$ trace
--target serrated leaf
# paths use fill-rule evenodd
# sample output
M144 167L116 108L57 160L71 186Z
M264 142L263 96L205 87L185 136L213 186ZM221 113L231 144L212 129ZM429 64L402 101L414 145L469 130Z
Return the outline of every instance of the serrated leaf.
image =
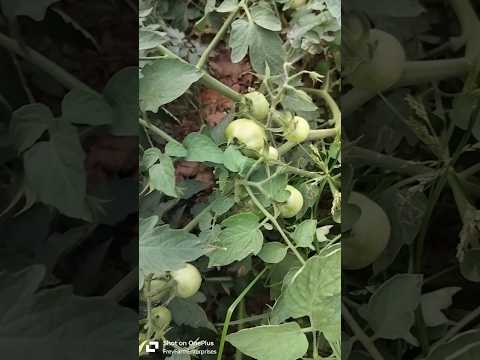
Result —
M190 87L194 83L202 77L202 73L194 66L175 59L166 58L157 60L145 66L142 71L143 77L140 81L139 97L140 101L140 108L144 111L148 111L157 112L160 106L164 105L173 101L185 93Z
M176 270L182 267L188 262L194 261L206 253L203 243L194 235L183 230L177 230L171 229L166 225L161 227L156 227L147 231L140 231L139 250L139 265L144 274L155 273L161 273L167 271Z
M462 289L459 287L447 287L430 292L422 295L421 300L421 304L423 316L426 325L430 327L441 326L439 325L447 324L450 322L447 317L443 314L442 310L446 309L452 305L452 297Z
M175 169L172 160L166 155L160 154L159 157L160 163L152 165L149 169L149 183L152 188L165 194L172 197L178 197L175 188Z
M251 42L251 38L254 34L254 24L247 21L243 19L237 19L232 23L229 41L229 47L232 49L231 54L231 61L234 63L238 63L243 60L248 53L249 46Z
M297 225L293 234L293 238L297 247L304 247L311 248L314 238L316 230L317 224L317 220L308 219Z
M251 14L253 19L255 23L265 29L277 32L281 30L281 22L272 9L268 3L262 2L261 3L251 8Z
M256 254L261 250L263 242L263 235L259 228L259 219L254 213L240 213L225 219L222 223L225 227L220 233L214 244L218 248L209 254L209 267L216 266L224 266L243 259L252 254Z
M418 344L416 338L410 333L410 329L414 323L415 317L414 313L420 302L421 290L423 279L423 275L411 274L397 274L381 285L375 292L369 300L367 313L368 321L375 333L375 336L388 339L396 339L401 338L414 345Z
M35 192L39 201L57 208L61 213L74 218L79 218L87 221L91 221L91 215L86 202L86 174L84 165L85 155L79 140L77 130L72 126L59 119L54 129L50 129L50 141L44 141L37 143L24 154L24 165L27 186Z
M224 155L221 149L216 145L212 139L205 135L200 133L191 133L184 139L183 144L187 150L188 153L185 160L189 161L210 162L219 164L223 164Z
M305 316L310 317L311 323L314 328L323 332L330 341L340 340L340 287L341 271L340 266L341 258L340 251L335 251L327 255L320 256L318 255L311 257L301 269L293 275L293 281L287 284L281 296L275 305L272 316L272 321L279 322L283 321L289 317L298 318Z
M250 47L250 61L254 70L258 73L265 74L267 64L272 75L280 74L283 70L283 65L286 57L282 41L278 34L276 33L262 28L255 24L250 35L251 40Z

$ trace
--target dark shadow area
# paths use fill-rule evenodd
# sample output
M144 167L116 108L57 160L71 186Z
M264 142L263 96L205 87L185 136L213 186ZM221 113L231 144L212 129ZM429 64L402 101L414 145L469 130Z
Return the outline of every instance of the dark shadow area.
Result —
M137 122L138 94L138 8L129 1L63 1L48 0L44 1L0 1L0 351L2 358L29 359L133 359L137 357L138 263L138 145Z

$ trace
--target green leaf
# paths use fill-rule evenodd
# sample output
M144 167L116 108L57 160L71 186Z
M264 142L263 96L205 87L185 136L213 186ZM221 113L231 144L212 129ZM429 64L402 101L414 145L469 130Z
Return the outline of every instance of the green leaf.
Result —
M265 74L267 64L272 75L280 74L283 70L283 66L286 56L281 38L274 32L262 28L257 25L255 25L250 37L251 41L250 46L250 61L254 70L258 73Z
M138 136L138 94L131 89L138 89L139 85L138 74L138 67L127 67L116 73L109 81L104 89L103 94L113 108L114 119L111 128L112 134L118 136Z
M194 261L206 253L206 249L196 236L183 230L177 230L171 229L167 226L157 227L151 228L151 225L140 231L139 248L139 264L144 274L155 273L161 273L167 271L176 270L182 267L188 262Z
M187 156L185 160L189 161L210 162L219 164L223 164L224 155L221 149L216 145L212 139L205 135L197 132L198 133L191 133L184 139L183 144L188 152Z
M251 159L245 156L238 150L236 146L231 145L227 147L224 153L224 158L223 163L225 167L229 170L233 172L241 172L251 163Z
M10 126L10 132L19 153L23 152L33 145L45 132L49 128L50 124L54 121L54 117L50 109L44 105L39 103L25 105L13 112L12 120Z
M280 325L259 326L252 328L246 329L227 335L227 341L229 342L243 353L257 360L296 360L303 357L307 351L309 344L307 338L298 324L293 322Z
M269 242L265 243L258 255L264 262L269 263L278 263L282 261L285 257L287 253L288 247L282 243L276 242Z
M80 143L76 129L62 120L57 120L56 127L50 130L50 142L43 141L36 144L24 154L24 166L27 186L35 192L40 202L56 207L61 213L74 218L79 218L87 221L91 221L91 214L86 204L86 174L84 166L85 156L83 149Z
M60 0L36 0L32 2L31 0L2 0L0 2L3 14L10 19L12 19L17 16L27 16L37 21L41 21L45 16L47 10L49 6L59 1Z
M218 248L209 254L209 267L227 265L243 259L252 254L256 254L261 250L263 242L263 235L259 228L259 219L254 213L240 213L226 219L221 223L226 227L221 231L214 245Z
M281 322L289 317L298 318L305 316L310 317L311 323L314 328L322 332L331 342L340 339L340 300L341 258L340 251L337 250L327 255L320 256L318 255L311 257L301 269L293 275L293 282L286 284L281 296L275 305L272 315L272 322Z
M229 41L229 47L232 49L231 54L231 61L234 63L238 63L242 61L248 53L248 49L255 31L254 24L247 21L243 19L237 19L232 23Z
M151 148L146 149L143 154L142 165L145 169L149 169L151 167L156 163L159 161L161 154L162 156L161 150L155 147L151 147Z
M476 107L480 102L480 97L468 94L464 94L454 98L451 114L452 119L458 127L464 130L467 130L470 124L471 118ZM474 121L472 132L476 139L480 141L480 113Z
M420 303L421 290L423 279L422 275L412 274L397 274L388 280L378 288L369 300L367 312L368 321L374 332L377 337L389 339L404 339L411 344L418 346L416 338L410 333L410 329L415 321L415 316L414 312Z
M165 39L164 34L158 31L147 29L140 29L139 32L139 51L153 49L157 47L165 42Z
M140 108L144 111L148 111L157 112L160 106L164 105L173 101L185 93L193 83L197 81L202 77L202 73L194 66L175 59L165 58L151 63L145 66L142 71L143 77L140 81Z
M47 288L43 286L45 271L43 266L35 265L16 273L0 273L0 329L0 347L5 358L12 359L52 359L52 349L59 354L69 354L68 358L72 360L99 359L130 359L137 356L132 340L137 334L137 330L132 326L137 320L136 312L99 297L86 298L73 295L70 287L66 286Z
M209 321L207 316L204 310L196 303L194 298L190 298L184 299L176 297L170 302L168 306L172 313L173 321L178 325L184 325L189 326L195 328L206 328L215 332L217 332L213 324Z
M238 7L238 0L224 0L216 9L217 12L222 13L227 12L231 12L237 9Z
M293 112L303 111L307 112L316 111L318 108L313 102L312 98L306 93L304 91L295 89L295 90L288 89L285 94L285 96L282 101L282 105L286 110L295 111Z
M314 248L312 244L314 239L317 225L317 220L306 220L296 226L293 237L297 246L298 247Z
M159 157L160 163L152 165L149 169L149 183L152 188L165 194L172 197L178 197L175 188L175 169L172 160L167 155L160 154Z
M186 148L181 144L176 142L172 141L168 142L165 148L165 153L170 156L175 157L183 157L187 156L188 152Z
M261 27L265 29L278 32L281 31L281 22L279 18L275 14L270 5L264 2L262 2L255 6L250 9L252 17L255 23Z
M443 314L442 310L446 309L452 305L452 297L458 292L463 289L459 287L447 287L440 289L422 295L421 300L421 304L423 317L426 325L430 327L440 326L441 325L450 323L450 320Z
M81 89L73 89L65 96L62 102L62 117L73 124L96 126L107 125L112 123L114 114L113 109L103 96Z

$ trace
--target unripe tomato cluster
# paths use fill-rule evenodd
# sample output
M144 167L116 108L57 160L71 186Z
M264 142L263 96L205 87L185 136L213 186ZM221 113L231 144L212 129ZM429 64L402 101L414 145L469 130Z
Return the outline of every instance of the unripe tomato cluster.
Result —
M269 146L264 124L270 112L270 104L264 95L257 91L244 95L245 100L241 105L241 109L245 110L252 118L243 117L235 120L230 123L225 130L225 135L229 143L235 140L247 149L247 153L252 151L268 161L275 161L279 159L279 152L275 147ZM276 112L278 116L278 122L282 124L284 138L290 142L299 143L304 141L308 138L310 131L310 127L307 121L303 118L299 116L294 116L288 112ZM297 189L290 185L285 189L290 194L286 202L279 205L280 216L287 218L291 218L297 215L303 207L303 196Z
M228 142L237 141L247 149L252 150L263 156L268 160L278 160L278 151L274 148L267 145L267 137L264 124L270 112L270 104L264 95L258 91L254 91L245 95L241 106L252 118L243 117L233 121L226 127L225 134ZM280 113L279 118L283 128L283 134L285 139L291 142L300 143L306 140L310 132L310 125L305 119L299 116L292 116L289 112Z

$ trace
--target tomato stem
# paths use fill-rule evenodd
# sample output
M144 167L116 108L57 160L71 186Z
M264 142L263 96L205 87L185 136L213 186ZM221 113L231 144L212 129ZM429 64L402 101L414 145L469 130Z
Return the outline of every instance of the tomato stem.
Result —
M217 356L217 360L221 360L222 358L224 348L228 331L228 328L233 314L236 308L250 290L266 272L268 268L266 266L240 294L234 301L230 306L227 311L226 317L224 323L221 337Z
M98 94L95 90L81 81L61 67L46 57L35 50L25 45L21 45L16 41L5 35L0 32L0 46L22 57L27 61L38 67L51 76L68 89L73 89L78 88L93 93Z
M235 10L231 12L217 33L201 56L196 66L198 69L202 69L208 61L209 56L211 52L216 47L223 37L231 24L235 18L239 10L243 3L243 1Z
M260 202L254 194L248 185L244 184L243 185L254 203L265 216L269 219L280 234L284 240L287 245L294 254L298 259L303 266L306 262L296 248L289 239L277 221L275 217L270 214Z
M346 305L342 302L341 308L341 312L342 316L345 320L353 332L355 336L369 353L374 360L384 360L383 356L376 347L374 343L370 337L365 333L355 319Z
M202 76L199 82L208 88L214 90L236 102L241 102L244 96L242 95L231 88L227 86L204 71L202 71ZM189 63L181 58L164 46L161 45L157 48L160 52L167 56L178 60L184 63Z

